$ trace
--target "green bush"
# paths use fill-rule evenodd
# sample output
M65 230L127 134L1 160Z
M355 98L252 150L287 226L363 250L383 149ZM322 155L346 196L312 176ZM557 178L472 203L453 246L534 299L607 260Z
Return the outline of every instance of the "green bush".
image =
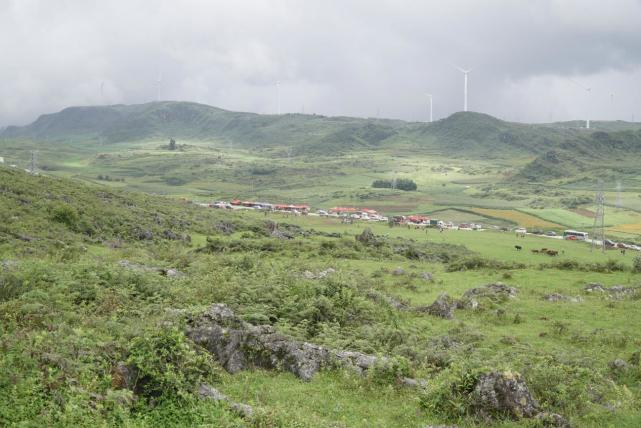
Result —
M138 379L136 387L144 397L167 397L171 399L178 397L186 397L192 394L198 383L213 376L217 370L209 354L195 351L188 343L183 333L177 329L164 329L159 331L146 334L133 340L130 347L130 352L127 362L138 370Z
M54 206L51 210L51 219L56 222L66 225L70 230L76 230L76 227L79 220L79 215L75 208L69 205L63 203L59 203Z

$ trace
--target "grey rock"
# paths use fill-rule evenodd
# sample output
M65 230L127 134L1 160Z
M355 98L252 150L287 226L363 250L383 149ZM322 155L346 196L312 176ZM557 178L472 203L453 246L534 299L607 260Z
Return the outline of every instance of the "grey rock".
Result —
M227 222L221 222L217 224L216 223L215 227L218 231L226 235L228 235L232 234L235 230L235 228L234 224Z
M543 296L542 299L549 302L568 302L577 303L583 301L582 297L577 296L575 297L567 296L557 293L551 293L553 294L548 294Z
M597 283L589 283L584 289L585 291L589 293L596 292L604 292L606 291L605 287L601 284Z
M421 278L426 281L433 281L433 274L429 272L422 272L420 275Z
M518 419L526 417L534 417L538 412L538 403L532 396L525 382L519 374L515 372L503 372L493 371L480 376L471 396L473 406L479 416L488 417L494 417L502 415L508 415L513 418Z
M507 297L511 298L516 297L518 290L514 287L509 286L502 283L494 283L479 287L473 288L467 291L463 294L463 298L488 298Z
M387 305L396 310L403 311L410 310L410 306L394 297L383 294L375 290L370 290L367 294L368 298L378 303Z
M277 229L271 232L271 236L278 239L284 239L282 240L288 239L292 239L294 238L290 233L282 231Z
M312 272L308 270L304 271L302 274L303 277L307 279L313 280L314 279L322 279L326 277L331 274L336 272L336 270L330 267L317 273Z
M466 297L464 297L456 301L456 308L459 309L471 309L473 310L479 308L479 301L474 298Z
M246 404L233 402L226 396L216 389L209 385L205 384L201 384L198 390L198 394L200 398L209 399L220 402L224 402L240 416L247 419L251 419L253 415L253 408Z
M376 245L378 242L378 240L370 228L365 228L362 232L361 234L356 236L355 239L363 244L368 245Z
M165 229L162 234L163 238L170 240L180 240L182 237L171 230L169 229Z
M298 341L277 333L268 325L254 326L240 319L225 304L214 304L198 317L190 320L186 333L188 337L214 355L228 372L233 373L252 367L288 371L304 380L310 380L322 367L334 365L353 369L362 374L375 365L379 359L374 356L348 351L333 351L318 345Z
M406 273L404 269L400 267L396 267L392 272L392 275L397 276L401 276L406 274L404 273Z
M431 305L424 307L416 308L420 312L425 312L431 315L447 319L453 319L453 311L457 306L457 302L445 293L439 296Z
M641 287L628 287L621 285L615 285L609 288L597 283L590 283L584 287L584 291L588 293L603 293L608 295L608 297L616 299L620 299L633 294L641 290Z
M536 415L535 419L543 426L547 427L570 428L570 423L562 416L558 414L549 412L541 412Z
M402 385L411 388L423 388L427 386L427 382L424 380L420 379L416 379L404 377L404 378L400 379L401 386Z
M17 266L18 264L19 263L13 260L3 260L1 261L0 262L0 268L2 268L2 270L9 270Z
M153 240L154 236L153 232L149 230L139 230L138 233L138 239L141 240Z
M118 362L112 369L111 373L112 381L112 389L125 389L134 390L138 376L138 372L136 368L128 365L123 362Z
M609 363L610 368L615 371L620 371L618 372L626 371L629 367L628 363L622 359L618 358Z

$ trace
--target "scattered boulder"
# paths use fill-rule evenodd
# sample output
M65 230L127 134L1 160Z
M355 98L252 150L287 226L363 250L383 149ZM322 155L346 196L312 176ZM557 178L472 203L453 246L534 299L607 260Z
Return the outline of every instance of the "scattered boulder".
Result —
M502 283L495 283L470 289L463 294L463 299L468 298L473 298L477 299L482 298L488 298L492 300L501 300L507 298L514 298L517 294L517 290L515 287L511 287Z
M570 428L570 423L562 416L558 414L549 412L541 412L536 415L535 419L543 426L547 427Z
M221 222L217 224L216 223L215 227L218 231L226 235L229 235L235 232L235 227L233 223L227 222Z
M254 326L240 319L225 304L215 304L199 316L190 320L186 333L189 338L212 353L228 372L233 373L251 367L288 371L304 380L309 380L324 366L334 366L355 369L359 374L363 374L379 361L379 357L350 351L336 351L327 349L321 346L305 342L300 342L275 332L272 326L266 325Z
M641 290L641 287L628 287L621 285L615 285L611 287L605 287L601 284L597 283L590 283L584 287L584 291L588 293L604 293L608 295L608 297L616 299L620 299L635 293Z
M376 237L370 228L365 228L362 232L362 233L356 236L355 239L365 245L375 245L379 242L378 241Z
M295 238L290 233L276 229L277 230L275 230L271 232L271 236L278 239L284 239L282 240L289 239L287 240Z
M394 309L401 311L406 311L410 309L409 305L391 296L380 293L375 290L371 290L367 293L367 297L372 300L379 303L388 305Z
M336 270L331 267L317 273L314 273L308 270L304 271L301 275L306 279L313 280L318 279L322 279L326 277L331 274L336 272Z
M495 417L501 415L507 415L515 419L519 419L525 417L534 417L538 412L537 410L539 406L537 402L532 396L528 388L520 374L508 371L503 372L493 371L488 373L481 375L478 380L471 396L472 403L478 415L484 417Z
M479 308L479 304L478 300L475 299L470 297L464 297L456 301L456 308L459 309L471 309L473 310Z
M400 379L400 384L406 387L413 388L423 388L427 386L427 382L424 380L420 379L416 379L404 377L404 378Z
M406 273L404 269L400 267L396 267L392 272L392 275L397 276L401 276L406 274L404 273Z
M621 372L628 370L629 366L627 362L623 359L617 358L609 363L610 368L614 371Z
M19 263L13 260L1 260L0 263L0 268L3 270L9 270L17 266L18 264Z
M171 230L169 229L165 229L162 234L163 238L170 240L179 240L183 238Z
M453 319L453 311L457 306L457 302L447 294L443 293L429 306L417 308L418 312L425 312L431 315L436 316L447 319Z
M153 240L154 236L153 232L149 230L138 229L137 232L137 238L140 240Z
M125 259L118 261L119 265L124 268L140 272L151 272L155 273L172 278L176 278L184 276L184 274L178 270L173 268L166 268L147 266L140 264L133 263Z
M247 404L232 402L227 396L223 394L215 388L209 385L205 384L201 384L198 389L198 393L199 397L204 399L208 399L219 402L224 402L240 416L246 419L251 419L253 415L253 408Z
M123 362L118 362L112 369L111 373L112 379L112 389L125 389L134 390L138 376L138 371L133 367L129 366Z
M542 299L549 302L571 302L575 303L580 302L583 300L581 297L575 297L565 296L561 294L557 293L551 293L553 294L548 294L543 296Z
M591 283L587 285L586 285L584 289L584 291L589 292L587 293L600 292L604 292L606 291L605 287L601 284L597 283Z
M422 272L419 277L426 281L430 281L429 282L433 281L433 274L429 272Z

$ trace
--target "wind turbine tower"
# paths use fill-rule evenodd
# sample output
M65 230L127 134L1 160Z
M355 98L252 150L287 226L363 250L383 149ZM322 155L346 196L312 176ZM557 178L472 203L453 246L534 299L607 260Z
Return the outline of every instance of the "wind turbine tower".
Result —
M590 93L591 95L592 88L588 87L587 87L572 79L569 80L584 90L585 90L588 96L588 103L587 101L588 106L590 105L589 98ZM590 118L586 119L586 129L590 129Z
M157 88L156 101L160 101L160 94L162 79L162 73L159 73L157 81L156 80Z
M432 94L426 94L429 99L429 122L432 123L433 121L433 98Z
M458 66L455 66L458 70L464 74L464 111L467 112L468 110L468 74L473 70L471 69L466 70Z
M277 93L277 114L280 115L281 115L281 100L280 85L280 81L276 81Z

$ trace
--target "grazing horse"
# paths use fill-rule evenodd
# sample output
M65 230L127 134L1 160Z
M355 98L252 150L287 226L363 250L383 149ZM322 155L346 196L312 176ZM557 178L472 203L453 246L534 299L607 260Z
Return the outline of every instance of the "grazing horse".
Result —
M626 249L624 248L623 247L620 251L622 255L625 255L626 253Z
M517 251L521 251L522 250L522 246L519 245L515 245L515 248Z

